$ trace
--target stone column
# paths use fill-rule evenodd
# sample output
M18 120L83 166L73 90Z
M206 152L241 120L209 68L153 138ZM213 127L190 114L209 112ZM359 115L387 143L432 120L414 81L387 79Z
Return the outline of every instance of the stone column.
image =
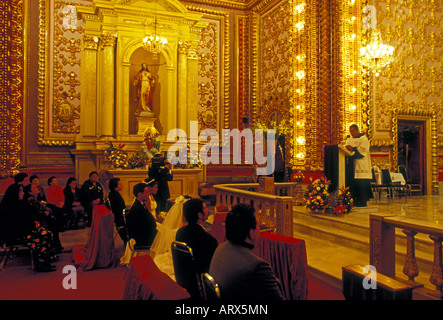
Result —
M105 136L107 137L114 136L115 101L114 96L115 92L114 85L115 80L114 59L114 49L116 37L112 34L106 34L101 37L102 45L102 65L101 88L100 92L101 102L99 113L99 120L100 136Z
M83 50L81 60L82 58L81 90L82 94L81 101L81 109L80 132L79 136L80 140L85 137L91 137L95 138L97 134L96 130L97 114L97 50L99 41L98 37L84 36L83 39Z

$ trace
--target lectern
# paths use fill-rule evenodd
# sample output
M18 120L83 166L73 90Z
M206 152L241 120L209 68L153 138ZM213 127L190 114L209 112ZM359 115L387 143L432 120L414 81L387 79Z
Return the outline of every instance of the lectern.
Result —
M343 146L335 144L333 145L325 145L324 150L324 169L326 178L331 182L329 189L329 193L335 192L338 188L342 188L350 186L350 181L352 181L353 171L353 160L348 156L352 156L352 153Z

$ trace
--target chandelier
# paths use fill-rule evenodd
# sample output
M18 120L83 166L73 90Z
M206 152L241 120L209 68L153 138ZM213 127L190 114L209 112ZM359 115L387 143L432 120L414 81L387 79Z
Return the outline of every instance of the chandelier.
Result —
M167 39L159 36L157 33L157 18L155 18L154 30L154 34L147 36L143 39L143 47L148 51L154 54L154 57L164 49L166 44L167 44Z
M369 42L366 46L360 49L361 58L361 62L373 72L378 76L380 71L394 60L393 54L394 52L394 47L383 43L381 37L380 31L377 29L372 29Z

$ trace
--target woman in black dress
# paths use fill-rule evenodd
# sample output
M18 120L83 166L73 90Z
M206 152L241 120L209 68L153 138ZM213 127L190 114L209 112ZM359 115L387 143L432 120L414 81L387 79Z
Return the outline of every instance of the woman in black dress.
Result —
M123 214L123 210L127 207L124 200L120 193L123 187L121 182L119 178L112 178L109 182L109 188L110 192L108 196L110 206L110 210L114 213L115 224L119 231L118 232L125 245L127 241L127 233L124 219Z
M63 207L64 211L68 213L69 228L72 229L77 228L79 223L80 219L86 220L86 212L81 204L80 199L80 189L77 181L74 177L70 177L67 181L66 185L63 191L65 198L64 206Z

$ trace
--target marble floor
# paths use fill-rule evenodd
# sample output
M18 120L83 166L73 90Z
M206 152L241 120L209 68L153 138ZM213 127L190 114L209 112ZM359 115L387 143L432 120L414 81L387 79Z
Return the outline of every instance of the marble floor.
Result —
M443 194L435 195L415 196L409 197L407 201L403 198L390 202L385 197L376 203L374 200L369 202L367 207L353 209L350 214L338 217L326 214L322 215L322 219L334 222L343 222L343 230L334 230L325 228L324 232L329 233L346 233L348 227L353 225L369 229L369 216L373 213L380 213L397 215L409 219L428 224L443 230ZM347 265L358 264L364 265L369 264L369 250L363 250L357 247L336 242L325 236L324 238L317 233L305 232L298 232L296 227L293 237L304 239L306 243L308 260L310 271L339 286L341 277L342 267ZM425 286L432 289L436 287L429 283L429 270L420 270L419 276L416 280L425 284ZM397 261L396 266L396 276L400 277L407 277L402 274L403 261ZM300 213L310 214L304 207L294 207L294 210ZM417 237L421 237L431 243L427 235L417 234ZM440 191L443 186L440 183ZM362 237L368 241L368 237ZM328 224L322 221L323 225Z

